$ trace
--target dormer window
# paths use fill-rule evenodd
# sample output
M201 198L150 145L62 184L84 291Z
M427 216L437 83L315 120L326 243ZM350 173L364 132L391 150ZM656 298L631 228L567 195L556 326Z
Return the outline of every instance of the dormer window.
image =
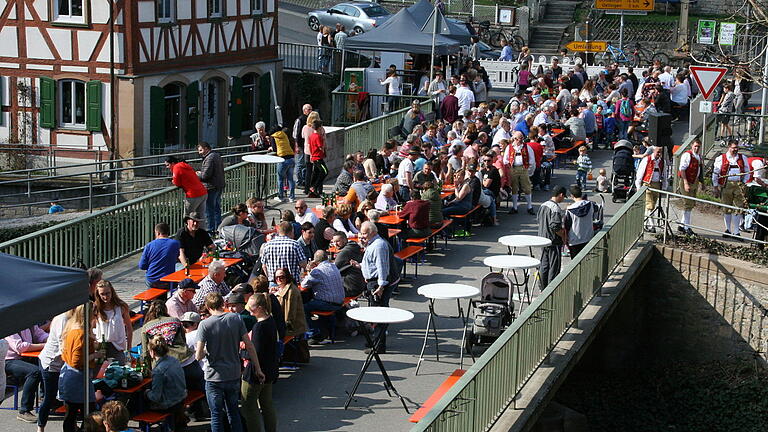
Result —
M85 0L53 0L54 8L54 22L81 24L85 24Z

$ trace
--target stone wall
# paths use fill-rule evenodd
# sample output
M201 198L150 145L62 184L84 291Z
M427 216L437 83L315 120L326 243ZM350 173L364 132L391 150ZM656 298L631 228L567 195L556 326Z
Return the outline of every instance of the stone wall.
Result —
M744 3L744 0L699 0L695 5L691 5L690 9L692 14L721 15L727 15L735 13L740 10ZM660 8L657 4L657 10Z

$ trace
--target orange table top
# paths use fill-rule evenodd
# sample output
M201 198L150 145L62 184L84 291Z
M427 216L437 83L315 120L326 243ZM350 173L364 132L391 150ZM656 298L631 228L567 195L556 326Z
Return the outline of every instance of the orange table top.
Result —
M20 354L23 357L37 358L41 352L42 351L27 351Z
M113 389L114 392L128 394L134 393L139 391L147 386L152 382L152 378L144 378L140 383L135 386L124 389L118 388Z
M388 237L391 237L396 236L401 233L402 230L400 229L394 229L390 228L389 230L388 228Z
M156 288L150 288L145 291L134 296L133 299L143 301L150 301L162 296L168 293L168 290Z
M401 218L397 215L393 213L394 214L389 214L385 216L381 216L378 222L388 225L398 225L406 220L402 218Z
M447 198L453 195L455 193L452 191L443 191L440 196L442 200L443 199Z
M551 131L553 135L557 135L561 134L565 132L565 129L553 128Z
M375 190L378 192L380 191L382 187L382 183L374 183L373 185Z
M190 275L185 275L185 269L182 269L161 278L160 281L165 282L171 282L176 283L180 282L186 278L190 278L197 283L201 281L208 273L208 269L199 261L190 266L189 269ZM237 264L243 260L239 258L223 258L224 265L227 267Z

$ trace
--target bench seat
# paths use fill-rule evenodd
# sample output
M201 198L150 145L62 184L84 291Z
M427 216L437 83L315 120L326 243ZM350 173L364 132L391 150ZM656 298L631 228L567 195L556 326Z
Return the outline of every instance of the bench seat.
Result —
M409 422L416 423L422 419L442 397L461 377L466 371L462 369L456 369L430 396L424 403L409 419Z

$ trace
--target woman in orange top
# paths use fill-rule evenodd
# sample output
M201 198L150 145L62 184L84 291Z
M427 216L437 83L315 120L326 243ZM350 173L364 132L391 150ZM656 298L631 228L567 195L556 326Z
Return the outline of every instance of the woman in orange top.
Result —
M66 412L63 424L63 432L74 432L78 430L77 423L78 412L83 411L85 396L83 386L85 362L84 352L84 339L86 332L83 325L85 320L85 304L76 307L74 312L66 322L63 333L62 352L61 356L64 363L61 370L59 380L59 397L65 402ZM106 353L96 350L96 342L92 335L94 326L92 320L87 331L90 340L88 360L92 369L95 365L95 359L104 357ZM95 410L95 395L92 383L89 383L89 401L92 406L90 410Z

